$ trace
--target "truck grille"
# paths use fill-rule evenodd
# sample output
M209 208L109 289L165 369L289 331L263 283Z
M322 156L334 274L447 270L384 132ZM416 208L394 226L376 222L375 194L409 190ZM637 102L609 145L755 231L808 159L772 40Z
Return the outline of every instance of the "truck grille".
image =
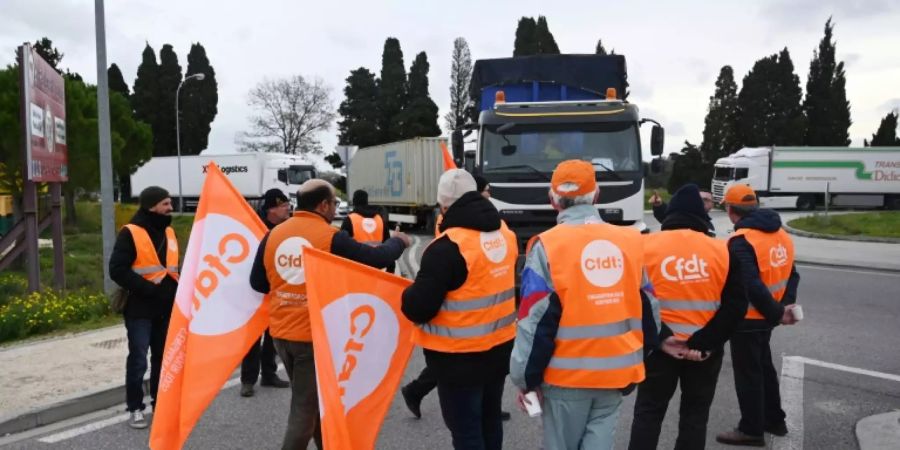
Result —
M725 190L725 185L726 184L714 181L712 185L712 195L715 202L718 203L723 199Z

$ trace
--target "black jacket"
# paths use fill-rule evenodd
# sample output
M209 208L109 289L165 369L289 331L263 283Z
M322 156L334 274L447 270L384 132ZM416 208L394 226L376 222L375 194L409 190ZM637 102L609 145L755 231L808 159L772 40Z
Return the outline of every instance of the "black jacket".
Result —
M652 206L652 213L655 219L662 224L662 223L666 221L668 206L667 202L662 202L660 205ZM704 233L711 236L715 237L715 230L714 226L711 221L708 215L705 219L708 229ZM670 229L689 228L693 228L689 226L683 226L678 228L668 228Z
M382 243L390 238L390 231L387 218L382 209L377 207L369 206L354 207L356 208L352 212L367 218L373 218L377 216L381 216L384 225L383 230ZM352 238L353 234L353 225L349 216L344 219L341 226L341 230L347 232Z
M122 228L117 237L109 262L110 278L130 294L123 313L126 318L147 319L170 316L177 289L177 282L168 276L158 285L148 281L131 269L132 265L137 256L137 252L131 232L126 228ZM167 242L165 230L171 223L171 217L153 213L144 209L139 209L130 222L141 227L147 231L161 261L165 265Z
M741 268L742 282L746 290L749 302L762 314L765 319L746 319L740 324L739 331L767 330L779 324L784 312L784 306L795 303L797 289L800 278L794 264L781 302L776 302L766 286L761 279L755 251L749 242L742 236L734 236L729 241L729 252L732 258L739 261ZM775 211L768 209L759 209L735 223L735 230L745 228L758 230L769 233L778 231L782 226L780 217Z
M460 288L466 280L468 275L465 261L457 245L444 235L430 244L423 254L419 271L413 284L404 291L402 298L402 311L407 318L417 324L427 323L437 315L448 292ZM509 360L513 344L511 340L486 351L469 353L448 353L424 349L427 366L433 370L439 381L450 384L461 385L481 384L488 380L505 376L509 371ZM476 191L465 194L447 210L440 228L441 232L453 226L481 231L494 231L500 229L501 223L499 214L492 204Z
M405 243L398 238L390 238L380 246L374 247L355 241L351 236L344 232L338 232L333 237L330 250L331 253L366 265L381 269L386 267L400 257L405 249ZM258 292L268 294L271 288L268 280L264 263L265 248L269 236L268 232L260 243L251 269L250 278L251 287Z
M693 333L688 340L688 346L692 349L707 351L719 350L730 337L733 332L741 322L746 313L748 301L742 283L739 262L733 255L729 255L729 266L725 284L720 297L720 307L710 321L701 329ZM691 214L674 212L667 215L662 223L662 230L689 229L698 233L708 234L711 225L709 221ZM671 335L671 331L664 324L661 340Z

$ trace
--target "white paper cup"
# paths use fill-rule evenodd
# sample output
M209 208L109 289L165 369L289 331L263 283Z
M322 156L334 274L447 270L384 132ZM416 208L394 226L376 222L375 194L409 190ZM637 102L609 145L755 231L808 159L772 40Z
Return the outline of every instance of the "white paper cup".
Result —
M525 396L526 401L525 404L526 410L530 418L538 417L542 415L542 409L540 404L536 393L534 391L528 392Z
M800 321L803 319L803 313L801 305L796 305L792 310L792 314L795 319L795 320Z

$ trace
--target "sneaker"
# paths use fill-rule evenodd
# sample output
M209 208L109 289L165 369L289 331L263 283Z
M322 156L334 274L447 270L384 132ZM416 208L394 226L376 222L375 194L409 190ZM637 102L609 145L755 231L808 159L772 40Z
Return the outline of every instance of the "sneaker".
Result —
M776 424L770 424L765 427L765 432L769 433L776 436L782 437L788 435L788 430L784 421Z
M268 377L264 378L260 381L260 386L269 387L282 388L286 388L290 387L290 383L288 381L280 379L277 375L273 375L272 377Z
M251 397L255 395L254 385L245 383L246 384L242 384L240 392L240 396L243 397Z
M755 436L746 434L737 429L721 433L716 436L717 441L724 444L740 446L749 446L764 447L766 444L763 436Z
M420 409L422 397L417 397L410 393L409 386L405 386L401 388L401 392L405 401L406 405L410 411L417 419L421 419L421 411Z
M128 424L131 428L138 429L144 429L148 427L148 423L142 411L135 410L131 412Z

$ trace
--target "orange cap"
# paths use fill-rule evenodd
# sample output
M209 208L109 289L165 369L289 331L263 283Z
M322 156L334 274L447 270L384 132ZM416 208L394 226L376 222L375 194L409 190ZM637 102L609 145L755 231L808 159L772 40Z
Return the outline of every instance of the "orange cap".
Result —
M753 189L749 185L743 184L735 184L728 189L722 202L724 204L743 206L754 206L758 204L758 199Z
M589 194L595 192L597 188L596 178L594 167L590 162L579 160L569 160L559 163L553 173L551 181L551 189L558 195L565 197L576 197Z

